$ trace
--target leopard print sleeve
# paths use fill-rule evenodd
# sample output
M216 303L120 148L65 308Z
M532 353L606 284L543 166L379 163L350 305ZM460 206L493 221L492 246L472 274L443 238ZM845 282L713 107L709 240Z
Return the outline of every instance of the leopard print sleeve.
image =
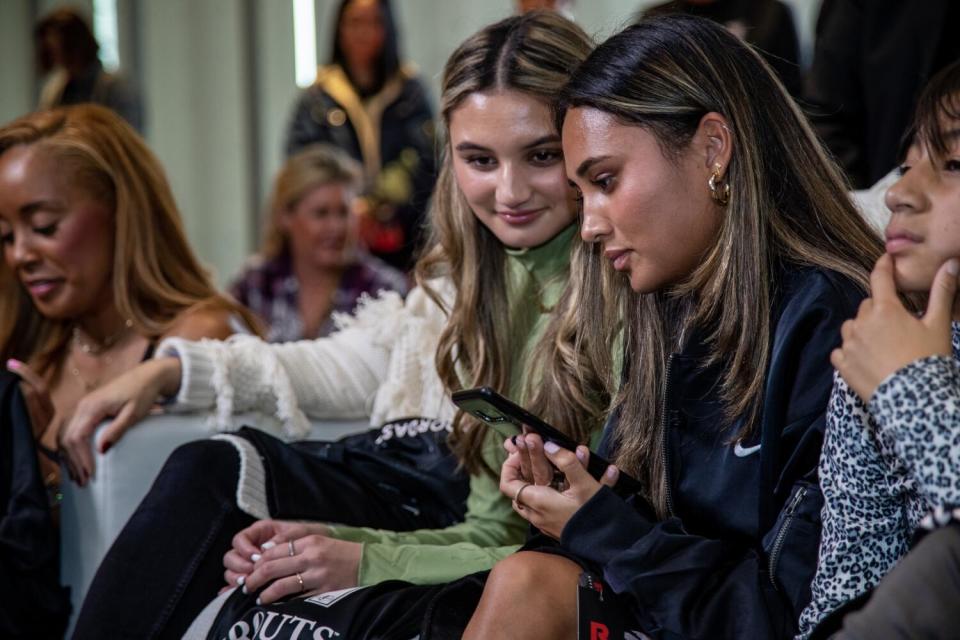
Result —
M833 389L827 415L827 426L819 469L821 487L824 498L822 517L823 526L818 565L811 589L812 600L800 616L800 638L805 638L827 614L875 585L907 549L908 539L902 532L901 488L900 474L893 473L888 461L884 460L875 438L876 425L864 404L839 375L835 375Z
M945 356L932 356L914 362L899 370L881 383L870 402L869 410L878 420L877 439L884 456L901 462L906 468L910 491L916 503L910 511L925 513L943 505L960 503L960 366L955 359ZM915 514L910 523L912 530L918 523Z

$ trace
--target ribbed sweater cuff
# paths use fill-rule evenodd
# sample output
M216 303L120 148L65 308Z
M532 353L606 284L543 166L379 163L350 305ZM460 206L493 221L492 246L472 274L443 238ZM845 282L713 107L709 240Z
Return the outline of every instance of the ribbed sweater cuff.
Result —
M176 357L181 361L181 378L179 390L170 408L185 411L211 409L216 403L216 394L212 381L215 369L212 351L201 342L190 341L180 338L168 338L161 342L156 351L155 358Z

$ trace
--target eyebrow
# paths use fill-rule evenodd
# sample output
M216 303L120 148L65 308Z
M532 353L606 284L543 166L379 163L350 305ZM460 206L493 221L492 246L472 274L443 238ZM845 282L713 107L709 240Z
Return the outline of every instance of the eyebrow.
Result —
M602 156L597 156L586 159L578 166L575 173L579 177L583 177L591 167L598 163L610 158L610 155L604 155Z
M550 134L536 139L521 147L525 150L534 148L549 143L560 143L560 136L556 134ZM459 144L454 148L458 151L491 151L490 148L474 143L467 141Z
M53 212L58 212L64 209L63 204L55 200L41 200L30 201L19 208L19 212L22 217L27 218L31 217L39 211L46 210Z

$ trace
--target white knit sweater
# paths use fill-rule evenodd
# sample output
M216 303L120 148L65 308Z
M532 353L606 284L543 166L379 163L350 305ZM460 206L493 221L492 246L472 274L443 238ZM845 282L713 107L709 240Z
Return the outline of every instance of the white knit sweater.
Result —
M398 294L384 291L379 297L362 299L353 316L342 315L335 318L340 330L325 338L273 345L251 336L237 335L226 341L205 340L194 342L176 338L167 339L158 346L156 357L179 356L182 366L181 387L170 409L183 411L215 409L209 423L213 431L232 429L231 414L253 411L277 417L282 437L293 440L309 435L309 419L351 419L368 417L373 426L402 417L421 416L451 420L455 411L436 372L435 361L438 339L446 321L445 312L428 297L423 289L415 287L404 302ZM454 295L452 283L443 280L430 283L449 301Z

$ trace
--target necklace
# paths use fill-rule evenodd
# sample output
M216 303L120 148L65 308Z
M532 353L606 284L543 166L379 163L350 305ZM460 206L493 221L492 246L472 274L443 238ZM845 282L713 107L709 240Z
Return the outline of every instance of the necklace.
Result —
M98 343L86 343L82 340L79 327L74 324L73 331L73 340L76 346L85 354L100 359L107 368L113 363L113 355L107 352L117 344L133 325L131 319L126 319L121 330ZM79 381L87 393L98 387L102 380L98 378L91 381L84 377L77 365L75 357L71 354L67 367L73 377Z
M98 343L96 342L84 342L81 337L80 333L80 329L78 325L74 325L72 331L74 343L86 354L98 355L109 349L117 343L127 332L133 325L132 320L126 319L123 326L119 331L112 335L108 336Z
M99 378L92 381L87 380L82 374L71 356L71 362L68 363L68 368L70 372L81 384L84 388L85 393L88 393L98 387L101 381ZM112 358L109 354L104 357L104 362L109 366L112 362Z

